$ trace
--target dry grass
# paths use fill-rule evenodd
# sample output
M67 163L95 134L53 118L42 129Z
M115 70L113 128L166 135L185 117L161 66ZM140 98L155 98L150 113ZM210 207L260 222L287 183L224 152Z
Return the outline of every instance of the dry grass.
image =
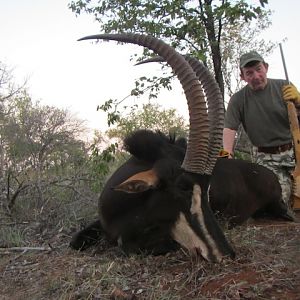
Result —
M225 233L234 245L238 257L234 260L226 259L220 264L209 263L201 259L193 259L182 250L163 256L149 256L137 255L126 257L120 249L109 245L104 241L99 242L98 247L82 253L74 251L68 248L70 234L66 228L61 228L57 231L38 233L27 225L16 225L15 230L24 231L20 226L25 226L31 234L26 236L26 245L51 247L50 251L33 251L21 252L8 251L0 253L0 288L1 292L0 299L128 299L184 299L287 299L291 300L300 299L300 223L264 222L257 225L242 226Z

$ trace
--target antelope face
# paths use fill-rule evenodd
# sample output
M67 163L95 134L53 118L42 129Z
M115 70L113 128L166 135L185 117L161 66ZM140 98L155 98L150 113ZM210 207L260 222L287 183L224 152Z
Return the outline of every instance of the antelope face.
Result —
M192 255L200 255L207 260L217 262L221 261L224 256L229 256L233 258L235 254L232 248L227 241L216 220L208 204L208 194L205 186L197 183L193 183L189 193L185 193L184 197L178 195L179 200L182 204L180 213L172 229L172 238L176 241L183 247L187 249ZM187 194L189 194L189 198L187 198Z

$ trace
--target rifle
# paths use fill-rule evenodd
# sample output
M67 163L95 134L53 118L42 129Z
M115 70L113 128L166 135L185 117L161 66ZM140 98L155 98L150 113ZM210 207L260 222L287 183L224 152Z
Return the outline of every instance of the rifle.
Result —
M294 171L292 173L293 186L292 191L293 198L292 201L292 209L296 210L300 209L300 134L299 125L296 108L293 101L287 101L287 106L288 114L290 125L291 132L293 140L294 149L296 164ZM281 43L279 44L286 80L290 83L285 62L283 51Z

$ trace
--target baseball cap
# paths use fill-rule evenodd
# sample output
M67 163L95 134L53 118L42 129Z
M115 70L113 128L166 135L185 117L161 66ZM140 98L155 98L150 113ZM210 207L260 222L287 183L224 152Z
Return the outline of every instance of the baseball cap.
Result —
M250 52L243 54L240 58L240 68L242 68L246 66L249 62L255 61L264 62L264 60L261 55L260 55L255 51L250 51Z

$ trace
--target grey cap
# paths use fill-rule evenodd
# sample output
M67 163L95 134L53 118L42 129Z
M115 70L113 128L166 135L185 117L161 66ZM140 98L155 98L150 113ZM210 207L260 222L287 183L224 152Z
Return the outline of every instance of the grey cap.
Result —
M242 68L246 66L249 62L255 61L264 62L264 60L261 55L260 55L255 51L250 51L250 52L243 54L240 58L240 68Z

